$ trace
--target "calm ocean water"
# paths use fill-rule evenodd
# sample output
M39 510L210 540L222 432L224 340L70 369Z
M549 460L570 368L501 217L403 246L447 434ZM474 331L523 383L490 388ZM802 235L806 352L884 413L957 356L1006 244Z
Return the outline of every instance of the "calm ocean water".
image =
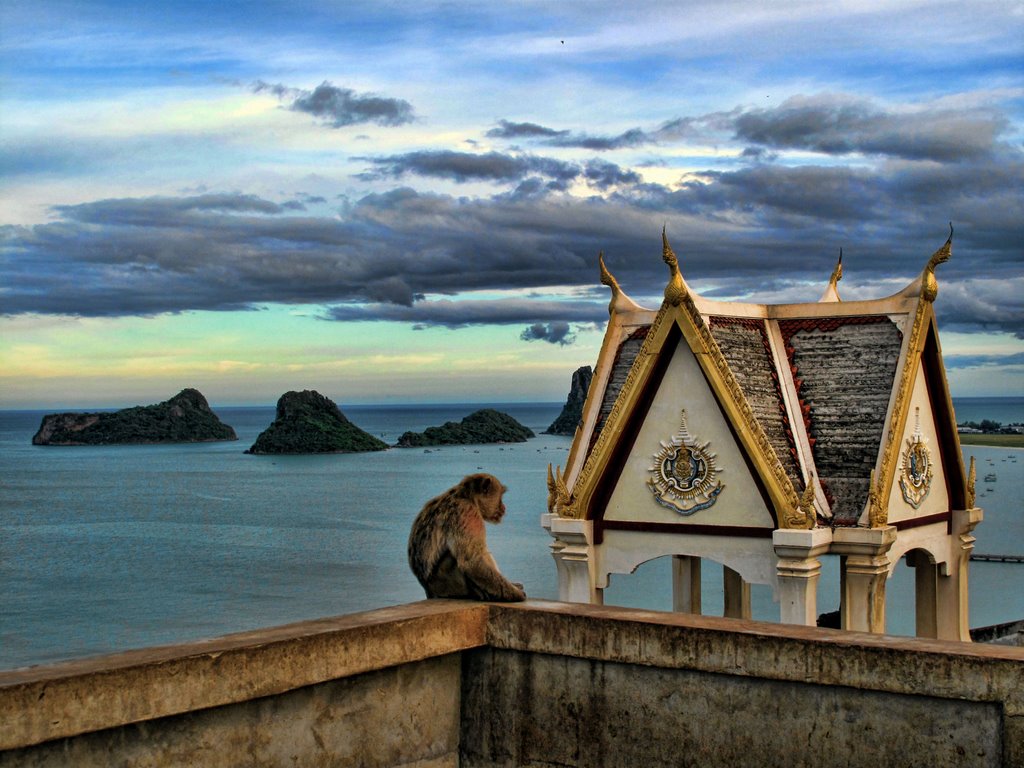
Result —
M539 435L525 444L397 450L370 454L279 457L249 456L242 453L273 418L274 408L214 408L239 434L238 442L188 445L55 448L30 445L44 411L0 411L0 669L209 637L231 632L421 600L422 592L406 566L405 547L409 525L422 503L469 473L484 470L498 475L510 489L506 497L509 513L501 527L489 529L489 544L504 572L537 598L557 598L555 568L539 518L546 506L547 463L564 464L571 439L539 434L559 413L560 404L497 404ZM1024 554L1024 451L964 447L979 460L979 501L987 516L978 529L976 551ZM1024 565L974 562L971 567L971 625L978 626L1024 618ZM481 405L342 407L356 424L392 444L402 432L461 418ZM607 603L667 610L671 605L668 562L648 562L633 575L613 577ZM894 633L913 634L913 571L901 563L888 589L889 628ZM956 400L957 420L1024 421L1024 398ZM838 606L838 561L825 557L818 609L831 610ZM721 570L707 563L702 586L706 613L721 613ZM777 620L778 610L767 588L753 587L754 617ZM981 482L987 472L996 472L996 482Z

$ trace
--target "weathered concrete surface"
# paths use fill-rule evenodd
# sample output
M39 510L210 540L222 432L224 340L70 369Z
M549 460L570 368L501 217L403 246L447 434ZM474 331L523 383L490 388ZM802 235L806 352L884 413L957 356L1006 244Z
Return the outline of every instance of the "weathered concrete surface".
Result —
M882 765L919 766L1001 766L1001 708L995 703L969 703L929 697L889 694L835 687L490 649L466 655L462 736L462 768L478 766L648 766L671 765L718 766L841 766L872 768Z
M211 641L0 674L0 766L347 765L386 766L646 766L991 765L1024 766L1024 649L903 638L699 616L537 601L505 606L445 600L428 602L231 636Z
M463 675L462 765L568 765L579 766L668 764L689 765L1024 765L1024 650L678 614L556 603L536 603L521 607L493 605L488 628L488 647L523 652L504 656L482 650L467 657ZM482 690L491 701L490 710L505 713L502 721L488 722L479 702ZM678 750L685 743L701 757L691 760ZM873 756L860 763L854 753ZM614 728L616 739L601 735Z
M39 768L103 768L114 765L124 768L167 766L249 766L256 768L297 765L312 768L332 766L455 768L458 762L460 656L450 655L351 677L228 706L207 709L52 742L32 748L0 752L0 767Z
M239 634L191 644L143 650L75 662L0 673L0 750L269 696L362 673L459 652L484 643L487 605L438 600Z

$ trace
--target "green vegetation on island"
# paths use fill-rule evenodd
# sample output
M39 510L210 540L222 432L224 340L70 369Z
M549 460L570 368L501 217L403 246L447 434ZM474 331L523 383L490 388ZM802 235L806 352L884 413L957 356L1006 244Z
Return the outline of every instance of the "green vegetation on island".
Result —
M133 407L113 412L75 413L61 413L44 416L39 429L32 439L34 445L65 446L204 442L236 440L237 436L231 427L223 423L210 408L204 396L197 390L188 388L166 401L154 405Z
M492 409L481 409L464 418L461 422L448 422L441 426L427 428L423 433L409 432L402 434L397 443L397 447L424 447L433 446L523 442L535 436L534 432L506 414Z
M301 392L291 391L284 394L278 400L275 420L258 437L254 443L246 452L250 454L289 454L344 453L386 450L388 445L358 427L345 417L334 402L316 391L306 390Z

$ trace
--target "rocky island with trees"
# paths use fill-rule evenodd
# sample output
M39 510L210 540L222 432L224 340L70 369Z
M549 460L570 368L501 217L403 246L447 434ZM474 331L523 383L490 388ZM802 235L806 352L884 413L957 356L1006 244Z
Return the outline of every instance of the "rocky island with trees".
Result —
M408 431L401 435L395 447L401 448L494 443L512 443L523 442L535 436L534 432L506 414L493 409L481 409L467 416L459 422L450 421L440 426L429 427L422 433Z
M347 453L385 450L390 446L352 423L332 400L313 390L288 391L280 397L277 403L275 420L258 437L254 443L246 452L250 454L288 454Z
M32 439L33 445L52 446L79 446L205 442L238 440L234 429L220 421L198 389L187 388L168 400L157 404L127 408L115 412L59 413L44 416L39 429Z

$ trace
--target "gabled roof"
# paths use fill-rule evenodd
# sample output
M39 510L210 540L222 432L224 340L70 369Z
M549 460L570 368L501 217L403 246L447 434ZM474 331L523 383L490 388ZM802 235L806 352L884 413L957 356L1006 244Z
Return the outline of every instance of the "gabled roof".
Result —
M872 301L840 301L837 284L842 275L842 255L820 300L803 304L768 305L714 301L700 296L686 284L674 253L663 232L663 257L671 272L660 309L644 309L626 296L600 257L602 282L612 288L608 324L583 415L564 471L554 477L556 507L564 517L601 517L602 489L628 452L673 350L682 338L694 355L751 468L779 527L811 527L816 524L848 525L885 524L887 499L895 481L898 447L910 417L910 397L919 370L924 372L940 436L940 451L951 499L963 499L966 480L931 307L938 290L933 269L949 258L952 233L915 281L896 295Z

